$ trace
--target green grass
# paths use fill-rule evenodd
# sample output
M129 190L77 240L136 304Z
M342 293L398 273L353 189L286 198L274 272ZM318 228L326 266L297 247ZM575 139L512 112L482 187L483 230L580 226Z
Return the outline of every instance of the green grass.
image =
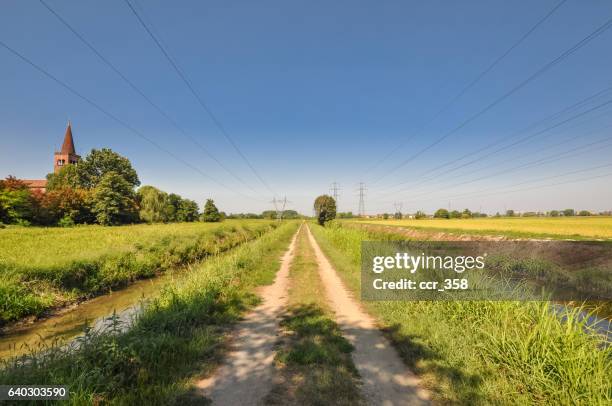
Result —
M353 347L343 336L326 301L324 287L318 273L318 267L313 249L310 245L306 232L303 228L298 237L296 255L290 267L291 286L289 294L289 308L281 323L284 333L284 341L276 356L276 365L281 379L265 400L265 404L274 405L298 404L303 405L356 405L363 404L359 390L358 374L351 358Z
M223 353L225 334L232 323L257 302L257 297L251 292L255 286L272 282L279 265L279 261L297 227L297 222L289 222L255 240L208 259L195 269L177 286L171 286L150 304L128 332L120 332L118 328L101 333L90 332L82 338L78 349L52 348L45 354L33 355L9 362L0 372L0 381L4 384L61 384L70 386L70 404L164 405L179 404L207 404L207 400L196 395L193 386L194 380L213 371Z
M30 315L39 315L48 309L105 292L125 285L137 279L153 276L168 269L200 260L207 256L233 247L259 235L272 227L274 223L266 221L229 221L221 223L190 223L159 225L138 225L115 227L85 226L65 229L57 228L13 228L0 230L0 325Z
M384 220L362 220L358 223L384 225L411 228L426 231L483 235L502 235L510 237L523 238L585 239L612 239L612 217L598 216L590 217L516 217L461 219L420 219Z
M524 404L603 405L612 403L612 347L604 345L602 337L586 332L585 320L577 316L580 309L567 310L565 314L555 315L547 302L510 302L464 301L410 302L394 301L390 302L365 302L365 306L380 322L408 366L418 373L440 402L471 405L506 404ZM358 296L360 287L360 244L362 240L398 238L393 235L331 225L326 228L312 226L313 232L348 287Z

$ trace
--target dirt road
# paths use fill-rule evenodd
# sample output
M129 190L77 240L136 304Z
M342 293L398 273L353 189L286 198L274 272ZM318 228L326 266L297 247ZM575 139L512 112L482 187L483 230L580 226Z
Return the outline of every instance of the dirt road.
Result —
M263 303L247 314L237 326L233 335L231 347L223 363L212 376L196 383L202 394L212 400L213 404L224 405L259 405L274 386L274 367L275 345L278 341L280 317L286 309L289 284L289 271L295 253L298 230L282 259L280 269L273 284L260 290ZM320 277L324 287L326 297L344 335L355 347L352 357L362 381L363 398L369 405L429 405L429 394L419 386L419 380L403 363L395 350L378 329L375 322L351 296L318 245L308 227L304 225L309 241L315 253Z
M349 293L325 256L307 227L308 236L316 255L319 268L319 273L325 287L327 297L333 310L336 314L337 321L347 339L354 345L353 360L363 382L362 388L366 402L372 405L420 405L429 404L429 394L419 386L419 379L407 368L398 355L396 351L378 329L374 320L368 314L363 311L358 303Z
M213 404L224 405L258 405L271 389L274 370L273 363L275 352L274 347L278 339L279 326L278 324L281 313L285 310L287 300L289 268L294 256L296 239L299 230L294 236L288 249L282 259L280 268L273 284L265 287L258 292L264 301L248 314L237 326L232 338L231 348L224 361L212 377L197 382L196 387L200 389L202 394L212 400Z

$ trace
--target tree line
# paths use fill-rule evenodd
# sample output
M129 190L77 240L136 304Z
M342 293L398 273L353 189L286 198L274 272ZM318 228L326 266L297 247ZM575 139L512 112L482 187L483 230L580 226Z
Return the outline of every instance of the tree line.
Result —
M467 208L461 211L455 210L449 210L441 208L432 213L434 215L429 215L423 211L418 211L413 214L404 214L400 212L396 212L392 214L387 213L379 214L375 217L386 219L392 218L397 219L407 218L422 219L430 217L444 219L465 219L469 218L502 217L561 217L584 216L611 216L612 212L606 211L596 213L585 210L578 211L574 209L552 210L545 212L525 211L527 212L517 212L511 209L507 210L503 214L498 212L494 215L490 215L482 212L472 211ZM351 212L347 213L338 213L338 218L352 218L353 216Z
M48 174L46 193L29 189L26 183L12 176L0 181L0 223L8 224L54 226L69 226L80 224L118 225L142 222L151 223L167 222L222 221L222 215L211 199L207 200L201 214L197 203L173 193L169 194L152 186L140 186L138 175L128 159L109 149L94 149L78 164L64 166L59 172Z
M509 209L503 214L498 212L491 217L558 217L563 216L567 217L578 216L590 216L597 215L589 211L585 210L576 211L575 209L553 210L545 212L535 212L533 211L519 212ZM489 215L485 213L472 212L468 209L465 209L461 212L455 210L451 211L444 209L438 209L434 214L434 218L467 218L488 217Z
M227 215L224 214L225 218L232 219L277 219L280 213L282 219L299 219L304 217L294 210L284 210L279 213L275 210L265 210L261 214L251 213L231 213Z

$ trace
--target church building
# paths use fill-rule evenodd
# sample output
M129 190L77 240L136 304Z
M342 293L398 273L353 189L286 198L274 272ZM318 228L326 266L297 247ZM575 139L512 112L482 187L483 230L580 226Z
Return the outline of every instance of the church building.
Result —
M58 173L62 167L66 165L76 164L80 161L80 156L76 154L72 132L70 123L69 121L65 134L64 139L61 150L54 153L54 173Z
M58 173L63 166L77 164L80 160L80 156L76 154L76 151L70 122L69 121L65 134L61 150L54 153L54 173ZM37 190L45 193L47 181L46 179L25 179L23 180L31 190Z

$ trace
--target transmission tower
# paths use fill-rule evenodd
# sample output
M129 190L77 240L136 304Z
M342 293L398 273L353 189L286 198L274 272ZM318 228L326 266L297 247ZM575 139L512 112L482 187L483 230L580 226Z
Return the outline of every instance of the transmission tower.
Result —
M365 214L365 196L366 188L365 183L361 182L360 181L358 190L359 192L359 204L358 215L362 218Z
M330 192L332 195L336 204L336 208L338 211L338 203L339 191L341 190L337 182L333 182L330 188Z
M400 218L402 214L403 204L402 202L395 202L394 205L395 210L394 215L398 213L400 214Z
M273 203L275 211L276 211L277 219L278 221L282 221L282 216L283 216L288 203L292 203L291 202L287 200L286 195L282 200L275 197L273 199L271 203Z

